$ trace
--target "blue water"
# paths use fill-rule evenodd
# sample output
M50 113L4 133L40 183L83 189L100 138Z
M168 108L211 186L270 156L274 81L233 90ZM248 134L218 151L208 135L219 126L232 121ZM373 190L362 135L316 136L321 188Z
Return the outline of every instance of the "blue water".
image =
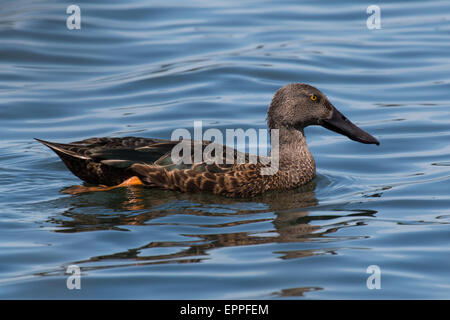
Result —
M450 3L446 1L387 1L354 3L350 1L80 1L3 0L0 9L0 298L235 299L239 298L390 299L450 299L450 144ZM343 114L380 140L381 146L360 144L320 127L306 128L307 141L319 169L316 179L305 187L288 192L267 194L253 199L228 199L217 196L132 188L73 196L60 193L63 188L81 183L50 150L32 140L36 137L52 141L68 142L96 136L133 136L169 138L175 128L192 128L194 120L202 120L205 128L265 128L266 109L275 90L290 82L305 82L320 88ZM76 3L81 9L81 30L66 29L67 5ZM81 268L81 290L68 290L66 268L73 263ZM373 3L381 7L381 29L368 30L366 8ZM368 266L377 265L381 272L381 289L367 289Z

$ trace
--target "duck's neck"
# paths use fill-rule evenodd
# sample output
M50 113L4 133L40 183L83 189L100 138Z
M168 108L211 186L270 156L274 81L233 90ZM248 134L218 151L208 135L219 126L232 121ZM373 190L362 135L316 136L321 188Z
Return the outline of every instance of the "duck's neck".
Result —
M314 160L307 146L307 145L303 130L294 129L294 128L281 127L279 130L279 166L280 170L304 170L308 168L315 171L315 165Z

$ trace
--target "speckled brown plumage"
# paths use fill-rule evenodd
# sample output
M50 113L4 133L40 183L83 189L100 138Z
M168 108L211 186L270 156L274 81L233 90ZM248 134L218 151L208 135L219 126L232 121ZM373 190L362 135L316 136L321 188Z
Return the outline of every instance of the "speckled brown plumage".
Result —
M71 171L79 178L89 183L110 186L117 185L130 177L137 176L145 186L188 192L208 192L233 197L251 197L269 190L286 190L305 184L314 178L316 171L314 159L308 149L303 129L310 124L319 124L363 143L379 143L376 139L355 126L339 113L323 94L317 88L304 84L290 84L277 91L269 107L267 120L269 129L279 129L279 169L274 175L261 175L261 169L269 165L263 165L260 157L256 163L249 163L249 154L244 155L245 164L228 164L210 163L178 164L171 160L171 151L180 141L129 137L119 138L93 138L66 144L55 143L38 140L56 152ZM208 146L212 142L202 141L202 149ZM239 153L234 149L232 157L237 158ZM184 141L191 144L194 151L193 141ZM226 159L225 151L220 158Z

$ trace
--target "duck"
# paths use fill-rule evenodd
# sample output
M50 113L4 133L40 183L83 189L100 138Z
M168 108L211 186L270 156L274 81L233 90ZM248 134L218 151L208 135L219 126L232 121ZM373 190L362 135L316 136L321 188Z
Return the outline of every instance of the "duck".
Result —
M268 167L267 161L263 161L262 157L257 157L255 161L249 161L249 154L244 154L245 162L235 163L228 161L194 161L187 163L174 160L172 151L181 141L136 137L112 137L90 138L65 144L35 139L55 152L74 175L93 186L76 186L66 189L66 193L75 194L97 191L105 191L122 187L138 186L194 193L210 193L230 197L250 198L270 191L280 192L308 184L316 175L316 166L315 161L307 145L304 129L309 126L318 125L347 137L352 140L365 144L380 144L378 140L354 124L337 109L319 89L304 83L290 83L277 90L270 103L267 114L267 125L271 132L277 130L278 140L278 167L269 174L262 174L262 170ZM199 141L203 151L213 142ZM225 153L214 155L216 159L225 159ZM239 157L239 152L233 149L233 159ZM195 140L183 141L194 146Z

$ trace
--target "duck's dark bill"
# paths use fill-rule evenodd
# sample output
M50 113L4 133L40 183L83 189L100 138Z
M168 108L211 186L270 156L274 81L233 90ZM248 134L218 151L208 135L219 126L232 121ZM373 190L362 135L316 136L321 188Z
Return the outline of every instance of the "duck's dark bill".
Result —
M321 121L320 124L324 127L328 129L346 136L351 139L362 143L369 144L373 144L380 145L379 141L371 135L358 127L349 120L341 113L337 109L333 107L333 114L331 119Z

